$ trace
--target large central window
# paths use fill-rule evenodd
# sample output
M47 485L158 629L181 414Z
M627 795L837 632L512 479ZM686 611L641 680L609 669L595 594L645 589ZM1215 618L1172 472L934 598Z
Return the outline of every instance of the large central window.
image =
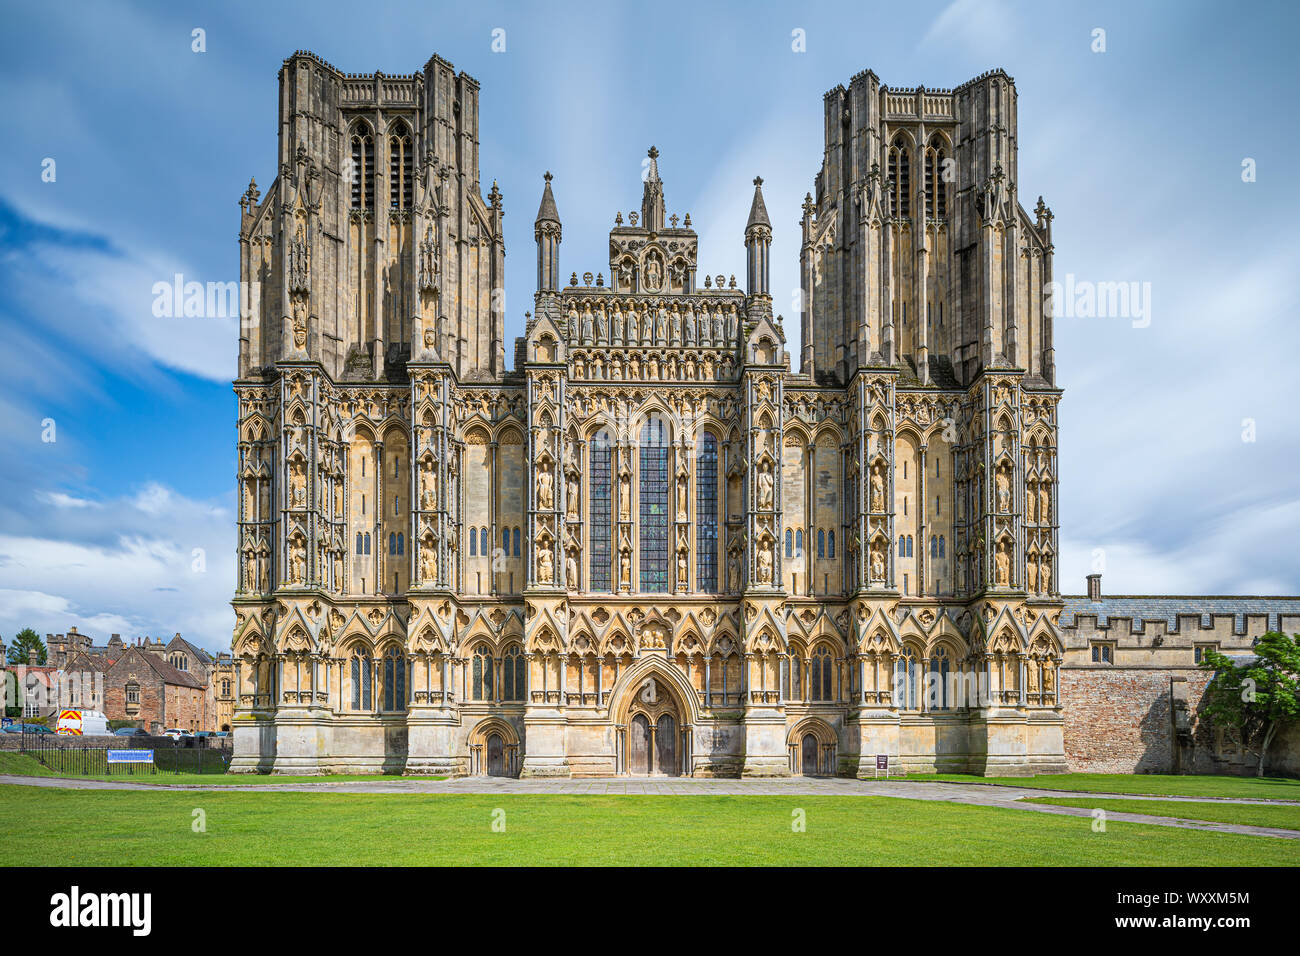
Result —
M640 590L644 592L666 592L668 588L669 553L668 542L669 448L666 428L662 420L654 419L646 424L641 433L639 452L640 490Z
M589 590L594 592L611 591L612 499L611 468L612 449L608 436L603 431L594 438L591 448L591 464L589 485L590 542Z
M718 563L717 559L718 531L718 444L715 435L705 432L702 439L697 465L696 481L697 489L696 516L697 589L703 592L716 592L718 588Z

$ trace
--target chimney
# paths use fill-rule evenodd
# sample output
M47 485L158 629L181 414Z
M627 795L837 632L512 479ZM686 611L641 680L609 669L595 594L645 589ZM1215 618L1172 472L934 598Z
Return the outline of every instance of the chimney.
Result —
M30 647L28 653L28 662L29 666L38 666L39 663L38 658L38 650L34 647Z
M1089 600L1093 602L1097 602L1101 601L1101 579L1102 575L1098 573L1087 575L1087 595Z

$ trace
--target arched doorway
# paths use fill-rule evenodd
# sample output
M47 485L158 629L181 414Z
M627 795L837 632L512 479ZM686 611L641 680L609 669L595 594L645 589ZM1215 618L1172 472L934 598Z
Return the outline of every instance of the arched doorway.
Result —
M469 742L469 761L468 772L472 775L484 775L502 777L515 777L519 775L521 760L521 740L515 727L509 722L500 718L492 717L483 721L471 731Z
M681 752L679 738L679 716L674 697L667 687L652 675L646 678L638 690L629 710L627 737L627 772L633 775L652 775L679 776L681 772Z
M487 738L487 773L491 776L505 776L504 753L504 743L500 734L493 731Z
M787 739L790 773L806 776L827 776L835 774L837 769L837 735L834 729L823 720L813 717L808 717L790 729Z
M816 736L811 733L806 733L803 737L801 742L802 760L801 772L805 776L814 776L818 774L817 760L818 750L818 742Z

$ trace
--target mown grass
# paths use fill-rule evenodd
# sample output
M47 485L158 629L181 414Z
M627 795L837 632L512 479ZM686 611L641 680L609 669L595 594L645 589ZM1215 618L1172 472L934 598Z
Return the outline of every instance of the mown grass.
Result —
M1099 808L1113 812L1124 812L1202 821L1300 830L1300 807L1285 805L1251 804L1237 804L1214 802L1173 801L1075 797L1028 798L1025 802L1094 809ZM1297 847L1297 862L1300 862L1300 847Z
M109 775L88 775L58 772L42 764L34 757L28 754L0 751L0 774L48 777L67 779L138 783L160 787L190 785L223 786L367 781L398 779L397 775L299 775L192 773L117 773ZM442 780L446 777L420 777L411 779Z
M1300 846L1286 840L1113 822L1104 833L1093 833L1090 818L1063 817L1019 810L878 797L841 796L626 796L363 794L217 791L101 791L0 786L0 865L190 865L273 866L346 865L920 865L1221 866L1294 865L1300 861ZM201 817L205 833L192 828Z
M1124 794L1292 800L1300 802L1300 780L1274 777L1198 776L1139 774L1068 773L1018 777L987 777L965 774L910 775L901 779L910 781L976 783L1050 790Z

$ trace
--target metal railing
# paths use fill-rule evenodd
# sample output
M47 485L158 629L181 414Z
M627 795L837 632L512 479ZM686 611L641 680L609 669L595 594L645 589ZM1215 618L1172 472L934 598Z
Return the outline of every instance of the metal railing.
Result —
M121 745L67 745L68 738L25 732L21 734L20 752L33 757L43 766L58 774L74 776L144 776L164 774L190 774L219 775L227 772L232 752L231 746L211 746L205 738L174 740L164 737L123 737ZM151 759L137 762L109 762L109 751L148 751Z

